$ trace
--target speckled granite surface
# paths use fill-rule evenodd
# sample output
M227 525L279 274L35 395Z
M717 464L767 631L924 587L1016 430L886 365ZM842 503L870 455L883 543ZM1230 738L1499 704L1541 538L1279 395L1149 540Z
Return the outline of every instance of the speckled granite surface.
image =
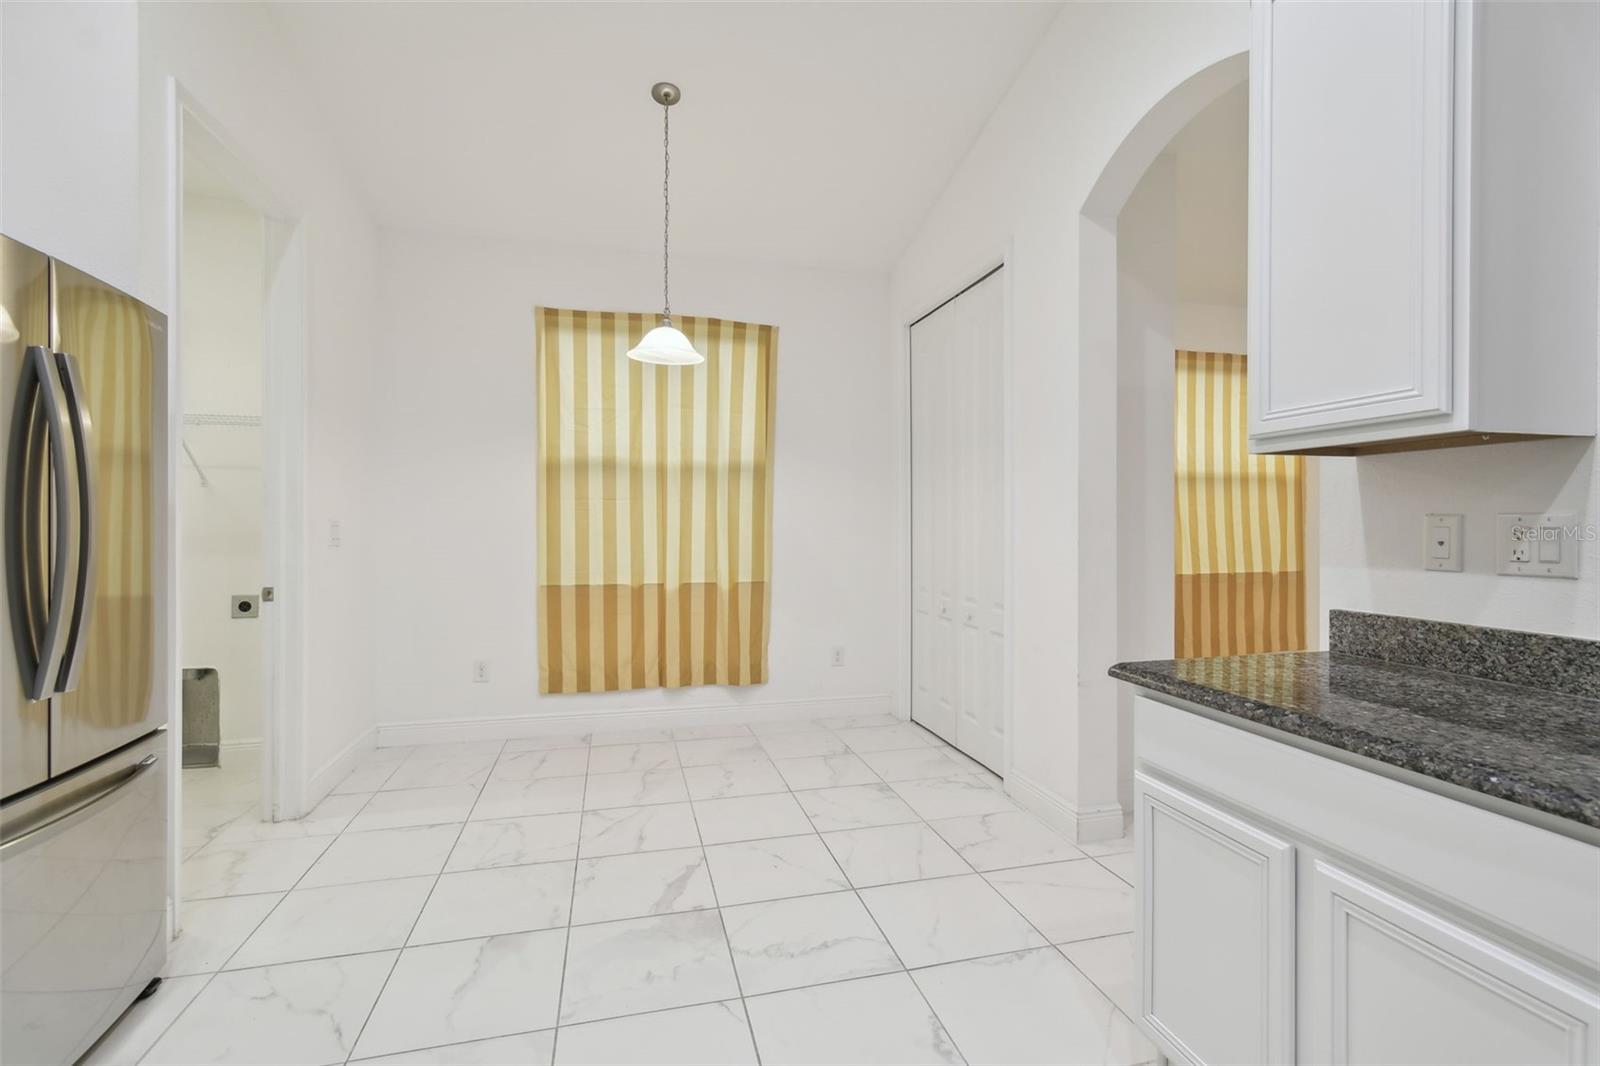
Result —
M1600 642L1493 628L1332 609L1329 614L1329 644L1331 652L1432 669L1596 699L1600 699Z
M1302 652L1201 659L1121 663L1109 670L1113 677L1223 713L1600 829L1600 700L1411 665L1341 654ZM1384 638L1373 636L1361 647L1386 647Z

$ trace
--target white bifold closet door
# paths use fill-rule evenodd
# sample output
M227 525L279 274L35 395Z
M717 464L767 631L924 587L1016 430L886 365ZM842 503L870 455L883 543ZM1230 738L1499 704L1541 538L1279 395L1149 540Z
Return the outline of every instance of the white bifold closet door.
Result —
M912 472L912 718L996 773L1002 772L1004 748L1004 680L1006 617L1004 576L1003 355L1003 280L998 270L912 325L910 332Z

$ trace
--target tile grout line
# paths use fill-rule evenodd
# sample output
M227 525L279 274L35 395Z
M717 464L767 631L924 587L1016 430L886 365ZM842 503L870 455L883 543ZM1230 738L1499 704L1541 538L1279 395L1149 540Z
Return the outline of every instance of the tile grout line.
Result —
M374 999L366 1012L347 1053L344 1060L347 1065L353 1056L377 1006L381 1001L389 983L405 952L409 941L427 907L448 863L450 854L458 843L482 794L481 786L458 829L455 839L445 854L439 871L434 874L433 881L405 936L395 951L395 956ZM495 760L504 749L505 741L501 741ZM416 753L414 749L408 759Z
M896 972L905 974L929 1011L930 1015L939 1021L940 1026L963 1062L967 1061L965 1056L961 1052L953 1037L949 1033L948 1028L938 1016L913 978L910 977L910 970L906 965L903 958L887 936L877 918L872 912L861 895L861 890L854 883L849 874L838 861L828 846L821 830L816 827L815 819L802 805L801 810L812 827L812 834L816 836L823 846L844 879L847 891L854 896L858 904L874 926L885 947L889 949L899 967L899 971L890 971L886 973L862 975L855 975L832 982L820 982L816 984L799 986L793 989L783 989L764 994L773 995L788 991L796 991L802 988L808 988L817 987L821 984L828 983L842 983L849 980L863 980L871 977L882 976L889 976ZM893 792L893 787L874 770L873 774L879 778L879 783L888 786ZM849 751L859 759L860 755L851 747ZM836 732L830 729L829 732L837 736ZM746 1013L748 1018L749 1010L746 1004ZM841 787L856 787L854 786L837 786ZM847 749L850 746L845 741ZM791 788L791 794L795 791ZM842 742L844 738L839 738ZM865 761L861 760L865 766Z
M996 888L988 880L987 873L996 873L1011 869L1020 869L1029 868L1046 865L1053 865L1053 862L1025 864L1013 867L1001 867L987 871L980 871L968 861L964 855L957 851L957 855L965 861L967 861L974 874L980 877L987 886L1003 901L1036 933L1046 942L1044 947L1053 950L1070 966L1088 981L1090 985L1106 999L1114 1012L1120 1015L1133 1026L1135 1032L1143 1039L1144 1033L1138 1029L1137 1025L1129 1018L1109 992L1073 962L1062 949L1060 944L1054 941L1040 929L1024 914L1016 906L1007 896ZM1079 850L1083 859L1094 860L1096 865L1106 872L1110 874L1119 881L1123 881L1120 877L1097 861L1097 857L1081 852L1075 841L1069 841L1068 843L1077 850ZM931 824L931 820L922 817L922 824L926 825L929 829L942 839L942 835L938 833L938 830ZM988 956L982 956L985 958L992 958L1021 953L1017 951L1003 952ZM950 960L950 962L937 964L934 965L950 965L955 963L973 961L970 959L963 959L961 960ZM1069 941L1065 943L1077 943L1093 939L1101 939L1104 937L1086 937L1076 941ZM1102 935L1104 936L1111 936L1124 935L1125 931L1116 933ZM1021 949L1027 951L1036 951L1042 949L1037 948ZM1056 861L1078 861L1080 860L1058 860ZM1031 812L1023 811L1031 816ZM954 816L957 817L971 817L969 816ZM912 982L916 984L914 977ZM933 1008L930 1002L930 1010ZM938 1017L936 1010L934 1015ZM1062 834L1056 833L1057 837ZM943 1019L941 1018L941 1024L943 1024ZM1045 826L1048 830L1051 827ZM1051 832L1056 832L1052 828ZM1132 888L1131 883L1128 887ZM1125 881L1121 883L1128 884Z
M764 998L807 989L846 983L902 973L912 975L924 971L963 963L984 961L1019 954L1017 950L991 952L952 960L920 964L880 973L855 975L825 979L787 988L774 989L770 991L749 993L743 996L744 1000ZM663 1013L695 1006L700 1006L729 1001L726 997L714 998L687 1004L651 1008L644 1010L633 1011L577 1022L569 1023L559 1027L567 1028L647 1015ZM299 962L316 961L330 961L336 959L358 958L400 949L387 948L361 952L351 952L330 956L275 965L293 965ZM500 1038L493 1036L486 1036L450 1043L433 1045L427 1047L448 1047L460 1044ZM1064 942L1068 944L1084 943L1127 934L1110 934L1105 937L1084 938L1080 941ZM523 1033L553 1031L558 1026L552 1025L544 1027L519 1031ZM483 936L474 938L462 938L458 940L437 942L446 944L485 939ZM1059 948L1062 945L1046 945L1021 950L1025 952L1045 950L1046 946ZM680 914L707 913L713 908L703 908L698 911L674 912ZM426 1050L426 1047L394 1052L394 1054L408 1054L413 1051ZM186 976L218 976L215 974L183 975ZM850 890L841 890L830 894L844 894ZM616 921L631 921L637 919L620 919ZM504 1036L520 1035L516 1033L504 1034ZM496 935L517 935L513 933ZM794 898L813 898L811 897L790 897ZM547 929L534 931L551 931Z
M861 889L855 885L849 874L845 872L846 881L850 884L859 904L868 915L884 942L895 956L908 980L920 999L928 1010L930 1016L937 1021L946 1038L957 1055L963 1063L970 1061L960 1048L948 1025L938 1013L924 991L914 977L912 969L906 965L898 950L892 943L883 929L877 917L861 894ZM914 823L900 823L903 824L911 824L925 827L937 837L939 836L916 809L912 808L912 813L918 815L919 821ZM893 787L891 783L884 781L893 793L910 809L910 804L906 802ZM971 869L971 864L957 851L956 856ZM884 828L882 827L868 827L872 828ZM955 876L967 876L965 875L951 875ZM826 848L826 840L823 844Z
M866 885L857 887L848 881L841 887L821 891L755 899L737 903L692 908L655 915L649 914L604 919L579 923L569 923L509 929L497 933L466 936L456 936L403 945L407 947L423 947L456 944L485 939L490 936L509 936L567 928L583 929L652 917L702 913L721 908L755 906L768 903L790 902L878 889L925 883L973 876L973 873L955 873ZM195 971L191 973L171 975L176 978L240 972L272 966L354 957L399 949L395 948L376 948L367 950L345 951L228 969ZM538 863L515 864L478 870L446 871L454 874L491 872L501 870L525 869L540 866L565 866L574 860L547 860ZM1129 935L1129 931L1123 930L1056 942L1049 940L1049 946L1071 945ZM702 850L692 846L670 849L658 849L650 852L626 853L622 855L593 857L602 859L607 858L627 857L632 854L661 854L668 851L687 851ZM796 840L815 834L796 834L778 838L758 838L747 841L734 841L729 844L761 843L770 840ZM967 960L963 958L908 967L908 971ZM443 877L445 873L437 875L423 874L385 880L419 880L425 877ZM990 954L1004 954L1022 951L1038 950L1046 945L1031 947ZM355 882L349 884L377 884L381 881ZM249 896L219 897L233 899L249 898ZM726 845L708 845L708 849ZM275 893L257 893L252 895L267 895ZM1014 867L1005 869L1022 869L1027 867ZM344 887L343 884L325 887ZM971 956L977 958L989 956Z
M731 945L731 941L727 937L727 930L724 909L720 902L720 896L716 888L716 880L709 868L709 857L706 851L706 846L699 826L698 819L697 803L705 802L711 799L736 799L749 798L761 795L774 795L787 794L794 798L798 792L819 791L815 788L799 789L794 788L787 778L783 778L785 785L785 790L768 793L751 793L739 796L725 797L709 797L705 800L698 800L691 796L686 801L668 801L669 805L679 802L687 802L689 806L692 820L696 828L696 833L700 843L700 851L707 862L708 870L708 879L711 885L713 900L713 909L717 911L719 916L719 923L728 946L730 962L739 991L738 997L742 1007L746 1009L747 1028L750 1030L752 1042L756 1040L746 1004L751 997L746 995L742 989L742 980L738 973L737 964L733 961ZM955 817L964 817L960 815L946 815L939 819L931 819L914 810L910 813L914 816L910 822L891 823L881 826L859 826L830 830L826 834L817 827L815 819L802 806L801 811L805 816L810 829L808 833L794 834L784 834L776 838L766 837L756 837L746 841L733 841L729 843L747 843L760 840L773 839L796 838L807 836L815 836L822 838L832 835L860 831L865 829L880 828L890 828L900 825L911 825L926 826L940 841L949 847L949 842L945 840L935 827L931 823L936 820L948 820ZM957 962L972 961L967 959L952 960L948 963L936 963L921 967L906 967L897 950L894 949L893 945L888 943L888 938L883 934L881 925L878 925L876 917L871 913L870 908L865 908L865 902L861 898L861 889L850 882L848 874L845 874L846 890L853 892L862 903L863 907L868 910L869 917L873 922L884 942L890 948L901 968L899 972L905 972L912 975L918 970L939 965L946 965ZM1019 917L1045 941L1045 945L1055 947L1060 954L1065 954L1060 945L1056 945L1046 936L1024 915L1023 916L1008 898L1005 903L1018 913ZM989 884L984 871L978 870L961 852L951 848L955 853L970 870L972 874L962 874L942 875L948 877L977 875L982 878L987 886L993 890L994 886ZM571 920L573 907L575 907L576 881L576 861L582 861L575 856L573 891L569 897L569 912L567 918L567 941L570 949L570 941L571 931L574 926ZM896 782L885 781L879 772L872 768L870 762L867 766L877 779L875 784L886 787L904 804L904 799L895 788ZM465 820L457 828L456 843L459 843L460 836L466 825L470 824L472 815L477 808L483 790L481 785ZM772 764L777 762L761 742L764 736L757 734L741 734L753 737L757 745L763 749L764 757L758 760L735 760L735 762L758 761ZM903 750L907 751L925 748L942 752L946 745L940 739L936 744L918 745L914 747L879 749L885 751ZM1090 977L1069 960L1065 959L1087 982L1110 1001L1110 996ZM1081 853L1079 858L1092 858L1096 860L1096 864L1114 877L1120 882L1123 880L1120 875L1099 861L1103 856L1093 856L1086 853ZM798 896L784 896L769 900L759 900L751 901L752 903L775 902L783 900L804 898L832 893L804 893ZM797 986L795 990L844 981L863 979L859 977L850 977L829 981L814 982L806 985ZM882 885L866 886L871 888L882 887L888 887L893 885L914 883L924 880L934 880L938 878L913 878L907 881L900 881L886 882ZM496 869L513 868L530 865L547 865L554 861L564 861L562 860L550 860L540 863L512 863L499 867L487 867L483 869ZM581 850L582 818L588 812L580 802L580 810L572 813L577 814L579 822L579 842L574 851ZM614 1018L631 1017L643 1014L655 1013L666 1010L681 1009L676 1007L660 1008L656 1010L632 1012L628 1014L612 1016ZM506 753L506 741L500 741L500 747L495 757L495 761L491 763L490 776L492 776L493 768ZM824 731L832 735L837 735L835 727L823 726L819 722L817 730L803 730L791 731L803 733L815 731ZM1014 867L997 867L996 870L986 871L990 874L999 870L1021 868L1032 866L1043 865L1047 863L1024 863ZM646 853L663 850L674 850L672 849L658 849L642 848L637 851L617 853L619 855L628 855ZM687 792L687 768L683 767L680 760L680 764L677 768L681 779ZM862 763L866 763L866 759L860 759L861 753L845 744L848 750L847 754L857 757ZM418 755L420 751L426 751L426 746L419 746L409 753L405 759L410 759ZM955 773L947 776L956 777L971 777L978 771L968 771ZM588 777L593 776L591 768L586 767L585 778L585 801L587 797ZM1102 936L1081 938L1083 940L1095 940L1117 935L1125 935L1123 932L1114 934L1103 934ZM567 959L563 957L562 989L559 997L564 999L564 979ZM1015 952L1002 952L987 956L974 956L973 958L984 958L1015 954ZM843 788L852 786L834 784L822 785L820 789ZM655 806L663 806L667 804L631 804L630 806L642 808L647 808ZM208 983L224 970L219 969L207 975ZM560 1001L558 998L558 1010L556 1022L554 1028L557 1032L561 1026L559 1015L559 1005ZM903 781L934 780L933 775L925 778L908 778ZM770 993L760 993L758 996L773 995L790 989L780 989ZM361 805L364 808L377 793L368 794L367 800ZM332 835L334 841L349 831L342 829L340 833ZM729 763L720 762L705 764L709 766L727 766ZM591 767L593 746L591 737L591 742L588 749ZM436 887L438 880L442 876L442 872L434 875L434 886ZM690 738L693 739L738 739L734 737L722 737L720 738ZM1125 1014L1112 1000L1113 1007L1126 1018ZM674 752L678 751L677 745L682 742L673 739ZM928 1004L929 1009L935 1018L939 1018L937 1012L932 1010L932 1005ZM412 946L408 943L402 945L399 951L403 951ZM297 879L296 884L290 888L290 892L299 887L299 879ZM604 922L596 922L592 923L584 923L584 925L592 925L607 924ZM916 986L922 998L927 1004L926 996L921 994L920 986ZM869 728L853 725L839 728ZM829 848L830 859L837 865L837 859L834 859ZM617 856L592 856L596 859L613 857ZM417 923L420 919L420 910L418 920L413 922L413 934ZM245 937L245 941L255 934L253 929L252 932ZM946 1034L954 1045L954 1038L949 1036L948 1028ZM1073 860L1049 860L1050 863ZM511 820L523 816L512 816L505 820ZM363 952L355 952L350 955L367 954ZM319 853L318 859L313 861L313 867L321 857ZM597 1022L612 1019L592 1019ZM793 756L790 758L806 758L806 756ZM380 989L379 998L382 996L384 989ZM612 921L620 921L629 919L612 919ZM468 940L477 938L458 938L462 940ZM424 908L425 910L428 900L424 900ZM772 736L784 735L785 734L774 734L768 734ZM432 889L430 889L429 898L431 901ZM826 849L826 842L824 838L822 842ZM442 941L439 943L447 943L456 941ZM525 1032L535 1032L540 1030L528 1030ZM349 820L353 821L355 816L353 814ZM394 967L392 966L390 971L392 976ZM363 1022L363 1031L367 1023ZM1004 895L995 890L999 894L1005 899ZM475 1040L488 1038L472 1038ZM419 827L404 827L407 828L423 828ZM391 791L405 791L403 790L387 790ZM275 904L273 910L275 911L277 904ZM239 949L235 949L235 956ZM451 1045L437 1045L442 1047ZM386 977L385 988L388 982ZM435 786L422 786L426 788ZM361 883L373 883L371 882L357 882ZM944 1020L940 1019L942 1026ZM557 1039L554 1035L553 1042ZM454 843L451 850L454 851ZM682 1006L693 1006L691 1004ZM359 1042L360 1033L357 1038ZM302 874L302 879L306 874ZM371 1012L369 1010L369 1020ZM159 1041L160 1035L156 1039ZM780 768L780 777L782 777ZM327 848L322 851L326 852ZM269 915L273 912L269 911ZM230 955L230 959L234 956ZM203 987L200 991L204 991ZM197 992L197 996L201 993ZM463 1043L459 1041L455 1043Z
M196 999L198 999L222 971L219 967L219 969L203 974L205 981L185 1006L174 1015L160 1031L150 1043L148 1047L141 1053L137 1061L139 1063L144 1063L148 1056L178 1021L193 1005ZM258 923L246 937L246 940L253 936L255 931L259 929L260 922ZM268 917L275 910L278 904L276 902L268 912ZM96 1046L105 1039L106 1034L103 1034L96 1042ZM167 980L166 975L161 975L163 982ZM235 948L234 952L230 953L230 957L237 952L238 948ZM183 976L202 976L200 975L180 975ZM261 921L265 922L265 915ZM283 898L287 897L286 891ZM240 947L244 944L241 940Z
M963 1064L969 1061L959 1046L949 1027L939 1015L916 980L910 967L906 965L903 958L887 936L877 918L861 895L860 889L851 887L857 901L873 923L884 943L894 955L900 966L899 972L905 974L911 985L927 1009L930 1016L936 1020Z
M564 939L557 999L552 1026L551 1062L554 1062L558 1050L561 1025L561 1014L564 1004L565 980L571 955L570 946L576 903L576 893L582 856L583 823L586 810L589 769L593 759L593 733L588 735L589 743L586 747L584 787L579 803L577 835L573 849L573 873Z
M700 846L702 858L705 863L707 879L711 889L715 911L723 938L731 971L734 977L740 1009L745 1018L747 1031L751 1040L751 1047L758 1066L762 1063L759 1044L755 1034L737 965L727 930L726 921L716 887L716 880L698 821L698 815L691 800L690 808ZM683 775L686 792L687 790L687 776ZM682 774L681 759L680 754L680 774Z
M221 973L226 972L226 965L260 929L263 925L284 901L295 886L291 885L289 889L283 891L280 897L267 911L262 917L240 941L238 945L234 948L216 969L193 974L170 975L174 977L205 976L206 980L187 1004L173 1016L154 1038L146 1049L140 1056L139 1061L143 1062L148 1055L153 1050L172 1028L187 1012L194 1003L206 990ZM210 897L203 897L199 899L181 901L185 903L201 902L212 899L221 899L240 898L251 895L262 895L271 893L242 893L234 896ZM339 834L334 834L330 841L302 873L300 878L296 878L296 886L299 881L322 856ZM195 849L195 853L215 842L217 838L213 837L199 848ZM180 833L184 812L181 804L178 813L180 824ZM229 821L219 828L219 832L237 820L237 818ZM169 975L161 974L161 978L164 982ZM178 772L182 773L182 766ZM102 1034L102 1041L106 1034ZM367 801L370 802L370 794ZM188 862L185 858L182 862ZM239 817L243 817L242 813Z
M1091 986L1105 998L1110 1005L1113 1011L1121 1015L1132 1024L1131 1019L1127 1019L1127 1015L1122 1011L1120 1007L1108 992L1072 962L1058 944L1057 944L1020 911L1011 900L992 885L983 871L978 870L961 852L952 847L951 851L955 851L957 857L967 864L971 872L982 879L983 883L1010 908L1031 929L1045 941L1044 948L1052 949L1070 966L1088 981ZM927 1005L934 1017L938 1019L941 1025L945 1030L948 1037L950 1035L948 1027L922 991L920 985L912 976L912 982ZM931 824L933 820L924 816L913 808L913 813L916 814L919 820L917 823L899 823L902 824L919 824L927 827L929 831L934 833L939 839L944 840L942 834L939 834L937 829ZM1121 878L1096 860L1096 865L1122 882ZM956 963L973 961L970 959L961 959L930 965L951 965ZM983 956L991 958L1021 953L1017 951L996 953L990 956ZM938 878L927 878L904 882L896 882L900 884L916 883L919 880L938 880ZM1096 856L1089 855L1088 853L1081 853L1083 858L1098 860ZM956 1047L958 1054L960 1053L959 1047L955 1042L954 1037L950 1036L952 1045ZM893 782L884 781L885 785L886 784L899 795L898 791L894 789ZM987 872L999 872L1000 869L1004 869L1025 868L1023 867L1005 867ZM1049 863L1026 864L1032 866L1049 865ZM1068 842L1072 846L1081 852L1081 849L1077 849L1076 842ZM909 976L913 971L908 966L905 970ZM1135 1032L1139 1032L1139 1035L1144 1035L1134 1025ZM877 922L876 915L872 915L875 925ZM1040 950L1039 947L1021 950ZM969 876L964 874L959 875L948 875L951 876ZM883 936L881 926L879 926L880 934ZM870 916L871 914L870 908L866 908ZM865 901L862 900L863 907L866 907ZM941 737L940 744L945 744ZM900 802L905 802L903 795ZM926 731L926 727L918 726ZM950 842L944 841L948 847ZM1122 935L1121 933L1106 935ZM882 827L867 827L870 828L884 828ZM1085 939L1099 939L1097 938L1082 938ZM931 967L921 967L918 969L929 968ZM918 725L912 721L911 725ZM969 816L957 816L952 817L967 817ZM1062 860L1065 861L1076 861L1074 860ZM874 887L885 887L883 886L871 886ZM885 940L887 943L887 938L885 934ZM949 746L953 748L953 745L946 745ZM1009 803L1009 797L1006 797ZM909 807L911 804L905 804ZM928 731L931 735L935 735ZM898 958L897 950L896 954Z
M985 873L992 873L1007 869L1016 869L1053 864L1051 863L1036 863L1026 864L1014 867L1003 867L988 871L980 871L968 861L968 864L972 869L974 873L981 877L986 885L997 895L1031 928L1046 941L1046 946L1052 949L1070 966L1076 971L1098 992L1106 999L1114 1012L1120 1015L1132 1026L1134 1030L1139 1036L1143 1037L1142 1031L1138 1029L1137 1025L1129 1018L1109 992L1079 967L1066 954L1061 945L1056 943L1041 930L1024 914L1015 905L1012 901L992 885L989 881ZM1131 888L1133 886L1103 864L1098 861L1100 857L1084 852L1078 846L1076 841L1068 841L1070 845L1080 852L1082 858L1093 860L1097 866ZM922 818L922 824L926 825L929 829L942 839L942 835L938 833L938 830L931 824L932 820L926 818ZM1084 940L1099 939L1103 937L1087 937L1077 941L1070 941L1067 943L1078 943ZM1017 952L1006 952L987 957L998 957L1002 955L1017 954ZM1105 936L1125 935L1123 932L1111 934L1105 934ZM967 862L966 857L957 851L957 855ZM972 960L951 960L954 962L963 962ZM1061 861L1077 861L1075 860L1058 860ZM1039 950L1038 948L1024 950ZM935 1010L935 1017L939 1016ZM1023 811L1027 813L1031 815L1031 812ZM916 984L914 977L912 982ZM933 1005L929 1004L931 1010ZM941 1018L941 1024L943 1024L943 1019ZM939 965L949 965L947 963ZM913 725L918 724L913 722ZM1051 828L1046 826L1047 829Z

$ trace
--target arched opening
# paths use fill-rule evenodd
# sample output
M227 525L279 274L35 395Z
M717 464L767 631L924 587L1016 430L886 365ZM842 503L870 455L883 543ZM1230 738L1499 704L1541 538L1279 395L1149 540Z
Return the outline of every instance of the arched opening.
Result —
M1115 397L1117 401L1083 405L1080 423L1080 521L1099 532L1079 555L1081 659L1079 772L1087 797L1103 797L1107 813L1127 810L1131 795L1131 695L1105 677L1105 668L1118 660L1173 657L1178 606L1193 590L1174 569L1174 425L1175 371L1185 367L1178 350L1229 354L1239 396L1243 389L1248 55L1240 52L1197 72L1167 93L1124 138L1085 200L1080 218L1080 382L1083 396ZM1234 418L1242 451L1243 407L1207 424L1214 431ZM1298 598L1286 609L1302 624L1307 608ZM1220 355L1201 359L1202 366L1224 366Z

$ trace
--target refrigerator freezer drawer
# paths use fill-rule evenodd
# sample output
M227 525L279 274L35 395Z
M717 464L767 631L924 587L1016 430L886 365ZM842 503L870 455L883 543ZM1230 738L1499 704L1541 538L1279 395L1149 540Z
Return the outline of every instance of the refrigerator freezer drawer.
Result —
M53 1065L73 1062L92 1044L160 970L165 960L168 734L161 730L0 809L0 1063Z

